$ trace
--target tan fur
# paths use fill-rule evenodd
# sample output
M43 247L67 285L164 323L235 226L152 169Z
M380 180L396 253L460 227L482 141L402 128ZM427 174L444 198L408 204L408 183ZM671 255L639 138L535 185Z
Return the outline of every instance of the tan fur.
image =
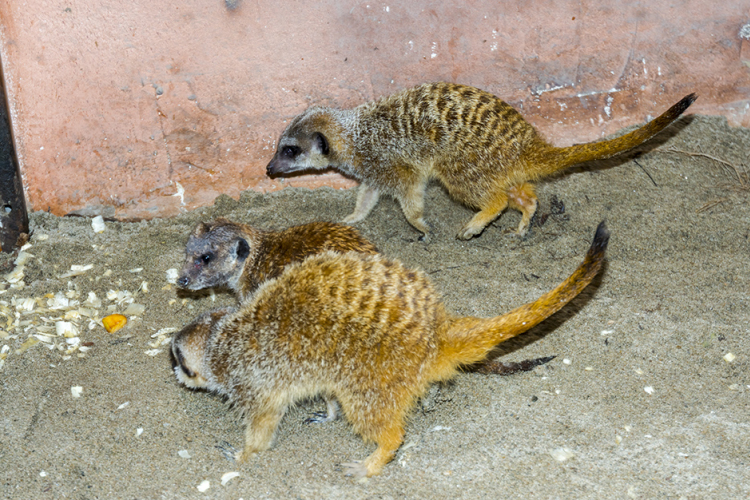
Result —
M355 211L343 221L353 223L364 219L375 205L381 192L393 196L398 200L409 223L426 236L429 230L423 217L424 191L431 178L439 180L455 200L480 211L458 232L457 238L468 239L477 235L509 206L522 212L518 233L525 235L538 204L532 183L578 163L609 157L637 146L663 129L680 116L697 97L692 93L659 117L635 131L615 139L561 148L553 147L512 107L493 95L473 87L447 83L431 83L412 88L350 110L313 107L294 119L281 136L276 154L267 167L268 175L283 175L303 170L335 168L361 183Z
M317 222L296 226L280 231L264 231L245 224L236 223L224 218L219 218L208 223L199 223L193 231L186 246L186 258L177 283L187 289L196 290L213 287L226 286L236 293L239 302L246 300L262 282L277 277L288 264L301 261L311 255L329 250L340 252L354 251L366 254L377 254L377 248L354 229L346 225L324 222Z
M241 461L270 447L276 429L289 404L321 393L335 396L353 427L365 440L377 443L377 450L362 463L344 464L349 474L370 476L377 474L393 457L403 439L405 419L416 399L422 396L431 383L452 377L459 366L483 359L494 346L533 327L572 299L591 281L601 267L609 235L602 223L583 263L566 281L534 302L494 318L458 317L448 313L426 275L378 255L323 253L287 267L277 279L265 282L247 303L234 312L222 311L205 314L173 337L172 351L177 379L190 387L201 387L225 395L246 417L245 449L234 456Z

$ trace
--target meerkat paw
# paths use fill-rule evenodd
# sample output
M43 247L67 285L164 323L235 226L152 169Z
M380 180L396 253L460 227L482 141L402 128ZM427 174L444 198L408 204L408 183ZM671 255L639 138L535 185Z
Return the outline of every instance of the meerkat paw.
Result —
M331 416L326 412L315 412L309 417L303 421L308 424L316 423L326 423L330 422L335 421L337 417L335 414Z
M362 216L356 212L355 212L341 220L345 224L353 224L359 222L364 219L364 216Z
M466 226L460 230L456 237L457 239L462 240L469 240L475 236L479 235L483 231L484 227Z
M232 445L226 441L222 441L214 447L223 453L223 455L226 459L232 462L241 462L241 452Z
M366 480L368 476L368 470L365 461L357 460L349 462L340 464L345 476L349 476L354 478L360 481Z
M331 396L327 396L325 399L327 407L326 412L316 412L310 417L305 420L305 423L324 423L331 422L336 420L338 416L338 410L339 408L336 399Z

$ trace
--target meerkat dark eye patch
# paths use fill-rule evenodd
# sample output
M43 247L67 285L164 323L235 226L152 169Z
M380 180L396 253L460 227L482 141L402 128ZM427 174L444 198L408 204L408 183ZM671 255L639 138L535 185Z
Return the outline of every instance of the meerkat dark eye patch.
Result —
M243 239L239 239L237 243L236 253L238 260L244 261L248 257L250 250L249 244Z
M199 262L200 263L207 264L211 262L212 261L214 257L213 253L207 253L202 255L198 258Z
M194 372L186 367L184 363L185 363L184 356L179 348L175 348L172 350L173 358L173 363L180 367L181 371L189 378L193 378L196 376Z
M328 141L322 133L318 132L314 134L314 139L318 148L323 155L329 155L329 148Z
M285 146L282 150L283 157L284 156L288 158L292 158L292 159L299 155L301 151L300 147L294 146Z

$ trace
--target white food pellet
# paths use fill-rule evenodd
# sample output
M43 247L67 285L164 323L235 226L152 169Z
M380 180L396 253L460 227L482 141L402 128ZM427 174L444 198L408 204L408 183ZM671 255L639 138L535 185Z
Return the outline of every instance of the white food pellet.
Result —
M231 480L240 475L240 473L238 472L228 472L224 474L223 474L221 478L221 485L224 486Z

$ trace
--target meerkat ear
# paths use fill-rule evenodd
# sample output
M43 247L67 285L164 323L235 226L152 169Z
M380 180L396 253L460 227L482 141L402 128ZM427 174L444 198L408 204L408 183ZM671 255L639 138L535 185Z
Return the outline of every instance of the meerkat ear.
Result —
M196 237L201 237L210 231L210 225L204 222L199 222L196 226L193 231L192 235Z
M250 252L250 247L246 240L240 237L237 241L236 251L237 259L243 262L247 258Z
M325 155L329 155L329 147L328 142L325 136L321 132L316 132L313 137L314 143L317 148L321 154Z

